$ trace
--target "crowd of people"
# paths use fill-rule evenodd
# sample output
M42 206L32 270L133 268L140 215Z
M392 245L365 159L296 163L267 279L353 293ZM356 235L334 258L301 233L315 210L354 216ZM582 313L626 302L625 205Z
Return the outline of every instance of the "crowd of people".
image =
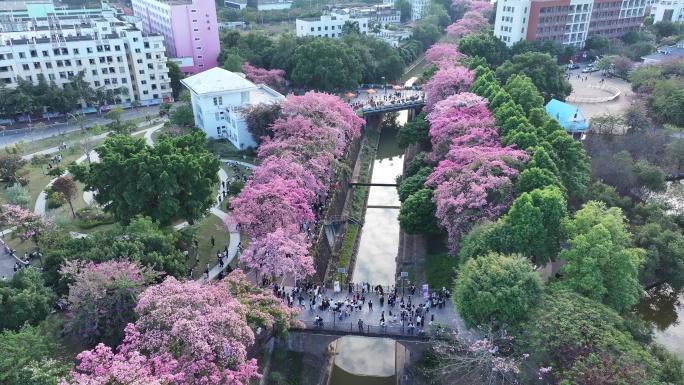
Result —
M366 97L347 98L348 105L355 111L361 109L396 104L406 103L423 99L424 95L423 90L413 89L408 90L396 91L389 92L385 91L386 93L369 95Z

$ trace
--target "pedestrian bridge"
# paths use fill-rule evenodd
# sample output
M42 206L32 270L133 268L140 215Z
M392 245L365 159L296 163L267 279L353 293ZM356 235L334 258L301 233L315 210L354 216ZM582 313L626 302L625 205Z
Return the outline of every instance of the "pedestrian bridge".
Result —
M401 103L387 104L372 106L365 106L357 110L362 112L364 116L368 116L387 113L390 112L396 112L406 110L414 109L425 106L425 101L422 97L418 99L409 101Z
M374 325L364 325L361 332L355 322L325 322L316 326L315 321L303 321L305 328L293 328L289 330L287 340L287 349L291 351L307 353L320 356L326 353L330 344L341 337L348 336L360 336L392 339L407 347L414 358L420 357L425 350L433 345L429 337L437 338L441 336L418 333L418 329L410 333L407 328L389 325L385 327ZM442 338L447 338L447 334L443 332Z

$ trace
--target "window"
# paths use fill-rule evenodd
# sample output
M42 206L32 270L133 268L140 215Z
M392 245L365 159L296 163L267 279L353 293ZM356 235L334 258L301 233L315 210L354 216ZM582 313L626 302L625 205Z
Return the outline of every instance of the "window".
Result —
M42 56L45 57L49 57L49 52L47 51L42 51Z
M19 58L24 59L26 58L26 53L22 52L19 53Z
M79 53L79 49L75 48L73 50L73 54L76 55L80 54Z
M26 76L26 80L31 82L33 81L32 76Z
M203 68L204 66L204 64L199 64L198 66L199 68Z
M196 13L197 12L196 9L192 9L191 12L192 13Z
M325 30L327 31L328 30L328 26L325 26Z
M222 97L220 96L218 97L213 97L213 103L215 106L222 105Z
M145 73L144 70L139 70L139 74L144 74Z
M202 59L203 57L203 55L199 55L198 54L197 59Z
M123 61L122 57L118 56L120 57L117 57L117 62L122 63L120 62L124 62Z
M313 32L314 31L314 27L311 27L311 31Z
M106 85L110 85L111 83L110 79L104 79L104 84Z
M76 60L76 64L77 66L81 66L82 65L82 61L80 60Z
M321 27L318 27L318 31L321 31Z
M137 62L138 64L142 64L143 62L143 60L142 59L138 59Z
M121 82L122 84L126 84L127 83L127 79L125 78L121 78Z
M24 70L29 70L30 68L28 64L23 64L22 67Z
M97 73L98 75L97 70L91 70L91 72L93 75L97 75Z
M196 41L200 41L202 39L198 37L197 37L193 39Z
M195 23L198 21L195 19L193 19L192 22Z
M102 74L108 74L108 69L106 68L102 68L101 71Z
M216 121L220 120L220 117L218 112L216 112L215 115L215 119Z
M201 46L197 46L196 49L197 50L202 50L202 47Z
M144 91L143 92L144 95L148 95L150 93L146 90Z
M49 74L48 76L49 80L55 80L56 78L54 74Z
M87 49L87 53L93 53L93 49L92 47L88 47Z
M30 50L30 53L31 57L35 57L34 58L38 56L37 51L35 50Z
M61 78L66 79L67 77L66 72L59 72L60 79Z
M138 38L136 36L134 39L133 37L133 42L138 42Z
M64 63L65 66L71 66L72 64L71 65L71 60L65 60Z
M119 73L125 73L125 67L119 67Z
M46 62L46 68L51 69L52 67L52 63L48 62Z
M91 65L95 65L96 61L95 63L95 59L89 59L89 64Z
M101 86L100 85L100 81L94 81L94 85L97 87Z
M121 51L121 47L119 45L115 45L115 47L114 45L115 51Z
M148 83L147 82L146 80L142 80L141 83L142 84L144 85Z
M192 30L195 32L199 32L199 29L196 28Z
M34 62L34 68L36 69L40 69L41 67L40 63L38 62Z

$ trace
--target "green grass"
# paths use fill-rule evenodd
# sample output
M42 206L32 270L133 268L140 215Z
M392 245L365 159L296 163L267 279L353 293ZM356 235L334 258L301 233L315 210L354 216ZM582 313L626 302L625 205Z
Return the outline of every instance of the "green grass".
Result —
M455 278L456 274L454 269L458 267L458 259L449 256L445 251L441 253L433 254L427 254L424 266L427 282L431 288L438 288L445 287L449 288L453 287L453 279Z
M216 255L217 251L223 251L225 246L229 244L229 234L226 230L224 231L217 229L217 226L224 228L222 219L212 214L207 217L200 223L196 233L199 249L199 263L195 270L195 278L200 278L206 267L206 263L210 264L211 269L217 264ZM190 257L186 263L187 267L191 269L195 264L192 247L189 250ZM215 237L215 247L211 246L211 236Z
M353 252L353 247L356 237L358 230L358 225L354 224L349 224L346 232L341 250L340 260L339 263L339 267L346 267L350 257Z

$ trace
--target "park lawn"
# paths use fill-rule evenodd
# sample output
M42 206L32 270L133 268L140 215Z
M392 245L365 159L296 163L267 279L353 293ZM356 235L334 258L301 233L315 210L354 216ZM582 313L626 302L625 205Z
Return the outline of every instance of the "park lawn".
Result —
M197 229L196 235L199 249L198 253L199 257L199 263L194 272L196 280L200 278L205 270L207 261L210 265L211 269L218 263L216 256L217 251L223 251L225 246L229 244L229 235L227 231L217 229L217 226L223 227L223 220L215 215L211 214L202 220ZM190 256L186 264L188 268L192 268L195 264L194 260L193 249L188 249ZM215 236L215 248L211 244L211 236Z

